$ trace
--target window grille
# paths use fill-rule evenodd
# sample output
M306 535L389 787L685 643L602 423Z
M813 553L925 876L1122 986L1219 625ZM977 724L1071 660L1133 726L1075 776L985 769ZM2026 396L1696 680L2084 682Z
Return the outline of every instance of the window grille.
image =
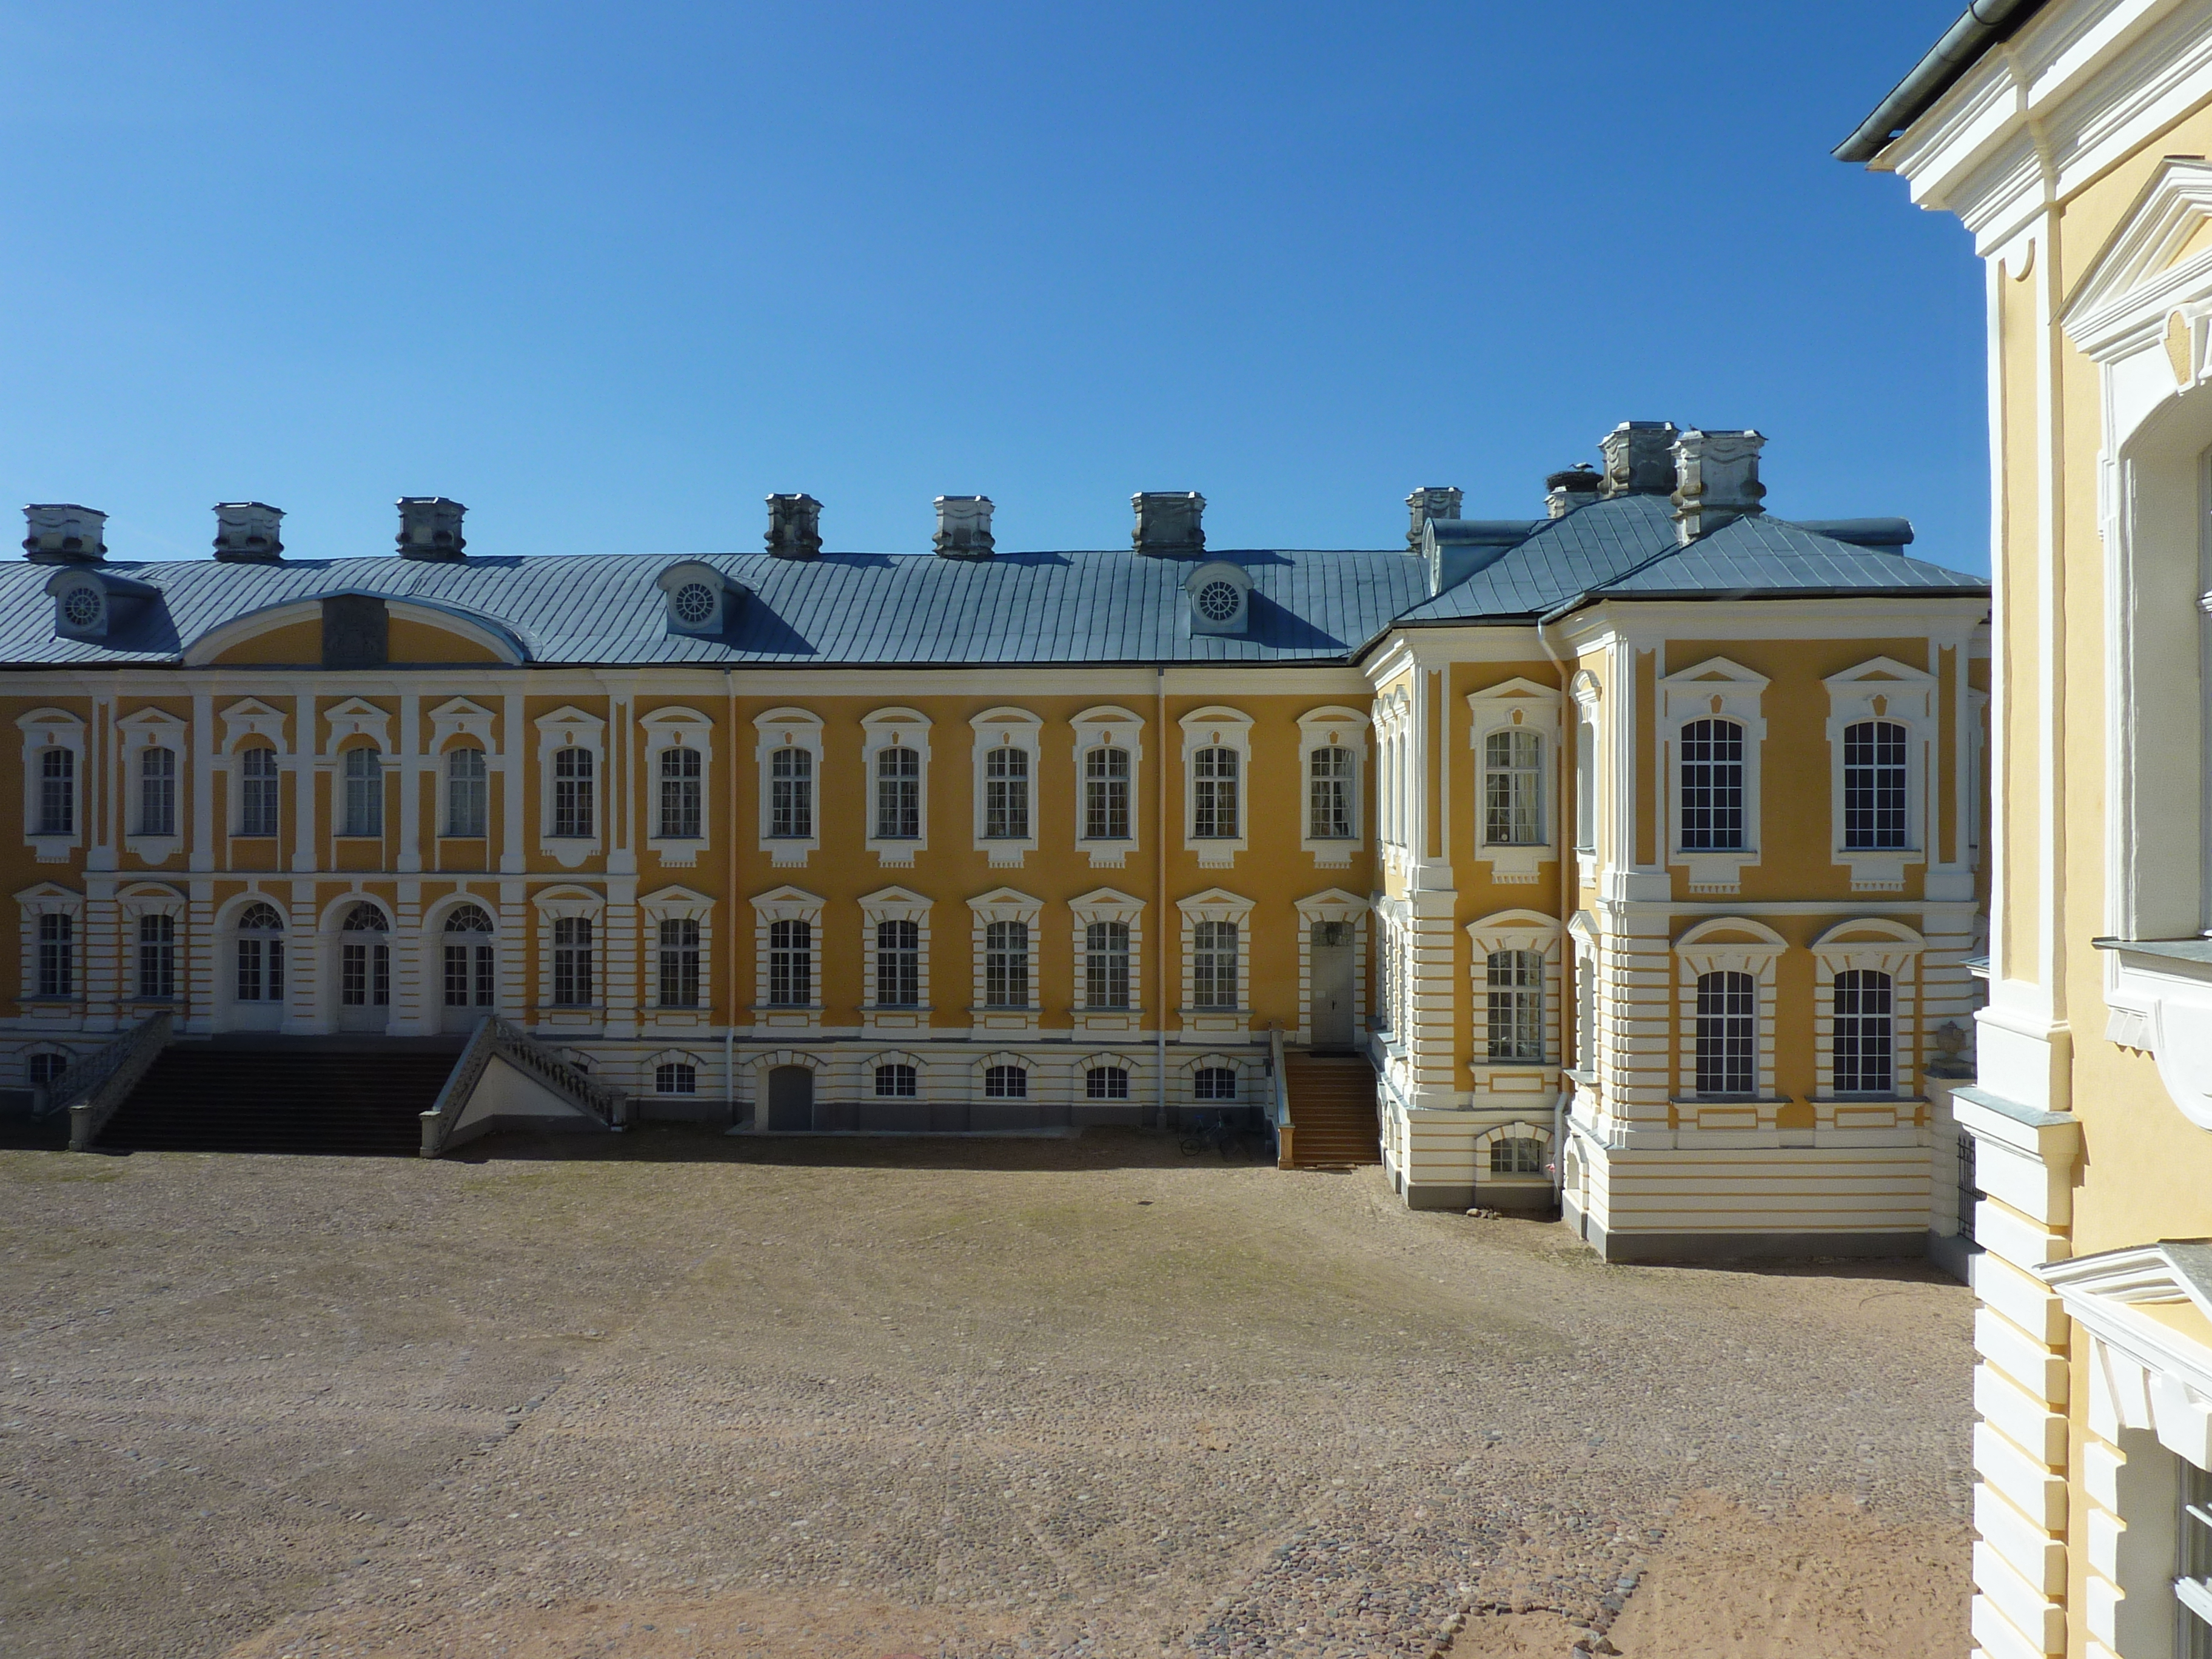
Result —
M1490 1144L1489 1165L1492 1176L1536 1176L1544 1173L1543 1143L1536 1139L1525 1137L1502 1137Z
M1490 732L1484 740L1485 783L1484 841L1493 845L1540 845L1544 840L1541 808L1541 738L1537 732L1515 728Z
M255 902L240 914L236 926L234 985L236 1000L242 1002L278 1002L283 1000L283 919L272 906Z
M1029 757L1025 750L1008 746L988 750L985 759L985 838L1025 839L1030 836Z
M1713 719L1693 721L1683 726L1680 739L1680 845L1683 851L1745 849L1743 728L1732 721Z
M658 925L659 1005L665 1007L691 1008L701 1005L701 931L698 921L688 918L665 918Z
M878 1097L913 1098L918 1095L916 1068L910 1065L895 1063L878 1066L874 1072L874 1092Z
M343 803L339 834L347 836L374 837L381 836L384 788L380 752L371 747L357 747L346 750L343 757Z
M1839 971L1834 981L1833 1057L1833 1087L1838 1093L1885 1093L1893 1090L1893 988L1890 975L1869 970Z
M1027 1073L1024 1068L1012 1064L988 1066L985 1076L985 1094L988 1098L1025 1098L1027 1094Z
M1224 748L1206 748L1197 750L1194 758L1194 837L1203 839L1234 839L1238 836L1240 818L1240 757L1237 750Z
M1543 1021L1543 956L1532 951L1507 951L1489 952L1486 958L1487 1051L1490 1060L1541 1060L1545 1054Z
M1864 721L1846 727L1844 734L1844 846L1847 850L1905 849L1907 846L1907 727L1893 721Z
M1029 936L1026 924L1019 921L994 921L986 925L985 962L985 1005L991 1007L1023 1008L1029 1006Z
M775 750L770 756L770 838L805 838L813 836L812 755L806 750L787 747Z
M388 922L381 910L373 904L359 903L351 906L343 923L340 953L340 1002L344 1006L387 1006L390 1000Z
M74 835L74 751L65 748L50 747L41 752L40 772L40 835Z
M877 839L918 839L921 834L920 798L921 765L919 751L902 746L890 746L877 752Z
M1238 930L1236 923L1221 921L1199 921L1194 927L1193 994L1194 1007L1233 1009L1238 1006Z
M595 969L592 922L586 917L556 918L553 926L553 1003L566 1006L590 1006L594 1000Z
M176 995L176 932L174 918L166 915L146 915L139 919L138 931L137 994L143 999L171 1000Z
M1087 750L1085 757L1085 838L1094 840L1119 840L1130 838L1129 788L1131 775L1131 751L1116 746L1100 746Z
M912 1007L920 1006L920 923L911 920L887 920L876 924L876 1004L884 1007Z
M447 836L458 838L483 838L488 833L488 767L483 750L465 745L450 750L447 757Z
M1961 1133L1957 1136L1957 1171L1955 1181L1958 1236L1970 1244L1975 1241L1975 1213L1980 1194L1978 1183L1976 1139L1972 1133Z
M448 942L443 947L443 1000L446 1006L489 1008L496 1002L496 964L494 947L489 943L455 942L491 934L494 930L490 915L477 904L464 903L449 911L443 928Z
M1194 1072L1194 1091L1196 1100L1206 1102L1233 1102L1238 1098L1238 1077L1235 1069L1228 1067L1200 1067Z
M31 1055L28 1063L28 1081L34 1087L43 1087L53 1084L64 1075L69 1066L69 1055L61 1053L44 1052Z
M697 839L702 836L702 754L697 749L679 745L661 750L659 764L659 837L665 839Z
M1127 1009L1130 1005L1130 935L1127 925L1116 921L1096 921L1086 924L1085 940L1085 1006L1095 1009Z
M554 793L552 835L556 837L589 838L593 836L595 821L594 756L589 749L566 747L556 750L553 757Z
M2177 1650L2183 1659L2212 1659L2212 1476L2185 1459L2181 1460L2180 1509L2176 1541L2177 1572L2173 1589L2178 1606Z
M769 925L769 1003L775 1006L810 1006L812 1000L812 951L811 924L804 921L776 921Z
M1723 971L1700 975L1697 985L1694 1047L1696 1089L1699 1095L1748 1095L1756 1091L1758 990L1752 975Z
M1352 839L1355 834L1353 807L1353 757L1350 750L1336 747L1320 747L1311 751L1309 761L1309 838L1313 840Z
M142 750L140 763L140 834L151 836L166 836L176 834L176 753L165 746L152 746Z
M275 749L265 746L253 746L241 750L240 836L275 837L279 832L278 759Z
M663 1062L655 1066L655 1093L662 1096L694 1095L697 1092L697 1070L690 1064L681 1062Z
M74 995L74 919L66 913L46 913L39 916L37 933L38 949L38 994L42 997L66 998Z
M1130 1093L1130 1074L1125 1067L1101 1066L1091 1069L1085 1074L1085 1097L1093 1100L1118 1100L1129 1098Z

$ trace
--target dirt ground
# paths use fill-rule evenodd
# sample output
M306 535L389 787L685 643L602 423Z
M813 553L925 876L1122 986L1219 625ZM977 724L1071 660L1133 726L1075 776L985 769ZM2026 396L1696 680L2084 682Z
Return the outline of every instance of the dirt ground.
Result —
M1 1152L0 1653L49 1656L781 1656L1311 1655L1316 1659L1562 1656L1577 1639L1643 1659L1821 1653L1827 1659L1920 1659L1966 1646L1969 1300L1963 1288L1917 1267L1728 1270L1605 1267L1557 1227L1401 1211L1375 1172L1303 1175L1179 1157L1172 1143L1130 1133L1037 1141L754 1140L654 1128L618 1140L488 1141L447 1162Z

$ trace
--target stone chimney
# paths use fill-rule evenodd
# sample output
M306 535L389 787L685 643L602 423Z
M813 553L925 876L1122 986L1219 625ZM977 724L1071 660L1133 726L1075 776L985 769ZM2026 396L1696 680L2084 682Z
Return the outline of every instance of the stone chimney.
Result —
M1598 499L1604 481L1602 476L1584 462L1572 468L1547 476L1546 482L1547 517L1555 520Z
M1455 520L1461 519L1463 494L1457 487L1431 487L1417 488L1405 500L1411 517L1407 538L1409 550L1418 553L1422 550L1424 529L1430 520Z
M1607 498L1625 494L1668 494L1676 486L1673 447L1680 433L1672 422L1623 422L1600 441L1604 464L1602 493Z
M402 557L429 561L456 560L463 556L466 544L461 531L465 506L441 496L398 498L400 527L396 541Z
M94 562L104 559L106 550L104 543L105 513L75 504L29 504L23 507L27 530L22 544L31 562L52 564Z
M823 544L819 531L820 501L805 493L772 494L766 498L770 520L765 538L767 550L776 556L797 559L818 558Z
M213 545L217 561L229 562L264 562L280 560L283 550L279 532L283 511L261 502L226 502L215 505L217 529Z
M1759 514L1765 489L1758 477L1759 454L1765 439L1755 430L1707 431L1693 429L1681 433L1672 449L1678 481L1673 494L1678 541L1685 544L1742 517Z
M938 556L957 558L988 558L994 553L994 539L991 527L994 503L984 495L941 495L934 499L937 523L933 545Z
M1132 497L1135 517L1132 544L1138 555L1166 557L1195 556L1203 554L1206 544L1201 517L1206 502L1198 492L1141 492Z

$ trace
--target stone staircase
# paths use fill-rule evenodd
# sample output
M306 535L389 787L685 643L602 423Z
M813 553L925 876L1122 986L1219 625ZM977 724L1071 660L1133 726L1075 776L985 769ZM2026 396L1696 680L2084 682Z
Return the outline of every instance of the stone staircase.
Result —
M1376 1106L1376 1078L1367 1060L1356 1056L1323 1056L1295 1053L1285 1055L1285 1078L1292 1128L1286 1167L1302 1169L1377 1164L1381 1161Z
M249 1045L217 1041L175 1042L163 1050L94 1141L99 1150L191 1151L415 1157L421 1142L420 1115L432 1107L455 1063L458 1044L392 1042L335 1043L316 1039L273 1039Z

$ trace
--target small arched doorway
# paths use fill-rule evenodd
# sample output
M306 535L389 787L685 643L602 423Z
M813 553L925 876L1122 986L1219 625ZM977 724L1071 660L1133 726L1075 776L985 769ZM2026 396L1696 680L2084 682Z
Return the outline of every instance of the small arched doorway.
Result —
M496 952L491 939L495 927L491 917L481 906L471 902L457 905L444 921L441 966L441 1030L450 1032L471 1030L496 1005Z
M232 928L231 958L222 989L226 992L232 1028L250 1030L276 1030L282 1026L286 997L285 924L282 914L268 902L255 901L239 913Z
M365 902L352 904L342 922L338 957L338 1024L341 1030L383 1032L388 1024L390 998L389 924L381 909Z
M813 1070L803 1066L787 1065L772 1067L767 1074L767 1128L773 1131L803 1131L813 1128Z

